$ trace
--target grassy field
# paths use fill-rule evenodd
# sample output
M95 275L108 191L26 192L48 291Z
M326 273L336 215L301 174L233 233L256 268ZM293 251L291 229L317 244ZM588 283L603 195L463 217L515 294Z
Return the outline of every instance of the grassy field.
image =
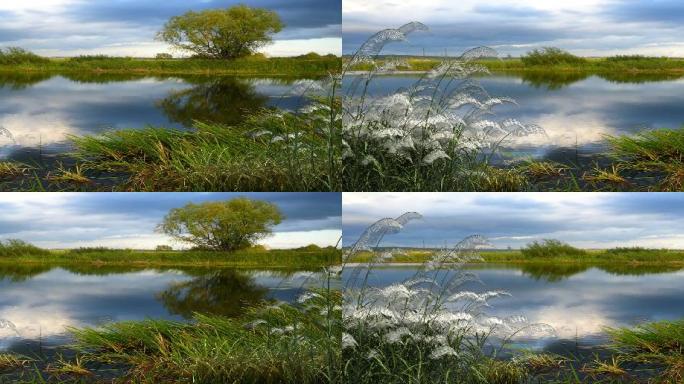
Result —
M70 58L19 57L0 54L0 72L17 72L32 73L39 72L84 73L93 72L97 73L128 74L132 73L153 75L196 74L210 75L269 76L325 76L329 73L339 72L341 67L341 58L333 56L306 55L299 57L275 58L268 58L257 56L231 60L179 59L146 59L123 57L95 56L85 56Z
M323 267L340 261L341 251L333 248L319 248L315 246L289 250L268 250L258 247L230 253L224 252L191 250L185 251L152 251L100 248L85 248L65 250L50 250L42 249L20 241L12 240L4 243L0 242L0 265L11 265L47 264L56 265L82 265L122 267L170 267L174 266L221 267L238 267L243 268L266 267L309 268Z
M484 251L480 252L481 260L473 263L518 264L615 264L625 265L624 264L649 266L666 265L684 267L684 250L666 250L635 248L617 248L605 250L579 250L580 252L570 254L559 252L551 254L545 254L532 256L520 250ZM435 254L436 250L406 250L402 253L395 253L391 259L384 261L388 263L423 263L427 261ZM370 261L375 255L370 252L360 252L349 261L356 264Z
M579 72L602 73L662 74L684 74L684 58L649 57L633 56L618 56L605 58L581 58L567 61L552 59L536 62L527 62L522 58L509 58L498 60L475 60L475 64L483 65L493 72L542 72L565 73ZM397 71L404 71L425 72L433 69L444 62L444 57L423 58L417 57L385 57L376 61L380 65L391 60L402 60L404 64L397 67ZM349 69L356 71L364 71L372 68L368 65L358 65Z

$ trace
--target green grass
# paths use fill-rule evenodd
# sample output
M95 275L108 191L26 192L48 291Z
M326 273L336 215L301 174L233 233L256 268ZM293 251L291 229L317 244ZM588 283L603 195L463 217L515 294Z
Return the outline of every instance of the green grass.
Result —
M632 328L611 328L605 329L612 341L613 348L617 350L621 359L627 361L657 366L658 375L662 382L682 382L684 378L684 320L662 321L642 324Z
M479 263L506 264L557 264L606 265L627 264L631 266L684 266L684 250L678 250L634 248L616 248L604 250L587 250L571 247L567 249L562 246L558 247L554 246L537 251L537 247L532 248L536 251L531 254L520 250L498 251L483 251L479 253L482 259ZM432 257L434 250L408 250L402 253L397 253L386 262L393 263L424 263ZM370 252L358 252L350 262L361 263L370 261L374 254ZM552 249L561 253L548 253Z
M23 379L15 382L38 382L59 383L100 382L163 383L325 383L336 382L340 363L340 293L326 288L311 291L311 298L298 304L260 305L250 308L239 318L197 314L190 323L165 320L130 321L111 323L95 328L68 328L74 340L68 348L69 356L42 357L34 361L26 361L15 355L0 355L0 369Z
M498 60L479 60L475 62L485 66L492 72L525 72L548 73L583 72L598 74L620 73L637 74L679 74L684 75L684 58L622 56L603 58L585 58L560 54L549 57L535 57L531 60L523 58L509 58ZM428 71L443 63L444 58L429 58L411 57L406 60L407 65L399 67L398 70L421 72ZM361 71L370 69L370 65L357 65L351 69ZM382 58L377 61L382 64L388 58Z
M330 264L331 260L339 260L341 256L341 251L332 248L279 250L265 250L258 247L230 253L225 252L192 250L184 251L152 251L98 248L85 248L69 250L45 250L17 240L10 240L0 244L0 264L5 265L20 264L24 265L37 264L41 265L50 264L62 265L117 266L143 267L196 266L227 267L279 267L306 268L321 267Z
M559 257L560 258L582 258L587 255L586 251L571 246L558 240L552 239L545 239L540 242L535 241L527 245L520 250L523 257L527 259L547 259Z
M114 131L98 136L72 137L82 171L127 175L119 189L141 191L340 191L340 182L338 174L339 146L335 140L339 132L335 122L332 129L324 122L304 116L265 114L253 117L239 127L228 127L220 125L197 123L194 131L184 131L161 128ZM67 171L58 182L68 182L74 179L72 171ZM266 131L273 133L254 138L249 133ZM275 137L284 137L279 141L273 141Z
M97 56L89 56L61 59L47 59L26 52L7 55L0 54L0 72L39 72L84 73L90 72L103 73L129 73L152 74L203 74L252 76L257 75L276 76L280 75L297 76L324 76L330 73L339 72L341 67L341 59L334 56L324 56L314 57L310 56L279 58L265 58L261 56L248 57L234 60L182 59L146 59L119 57Z

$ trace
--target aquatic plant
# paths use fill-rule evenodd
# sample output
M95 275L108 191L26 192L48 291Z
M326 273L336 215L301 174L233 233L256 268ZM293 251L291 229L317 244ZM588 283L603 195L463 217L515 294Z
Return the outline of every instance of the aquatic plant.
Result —
M438 382L473 383L519 382L519 380L507 381L503 378L524 376L524 368L515 364L506 365L495 358L504 351L509 340L516 337L538 335L547 336L554 331L544 324L531 324L524 317L516 315L503 318L487 315L486 309L494 299L508 296L506 292L497 290L475 291L466 288L467 284L480 282L476 275L463 269L464 264L480 259L476 250L488 244L485 238L476 235L465 238L452 248L442 249L424 262L412 278L383 287L375 287L368 281L378 263L392 257L392 253L379 249L383 237L400 232L410 221L421 218L421 214L410 212L396 218L381 219L367 228L356 242L344 253L343 260L348 262L354 259L355 253L370 250L374 256L367 262L348 267L345 273L343 316L344 333L342 340L345 382L362 383L378 382L389 383L419 383Z
M481 180L493 176L488 167L493 157L500 154L500 149L517 137L546 133L539 126L512 119L497 121L492 118L496 106L516 103L511 98L490 96L474 77L489 72L483 65L473 63L476 59L496 57L496 51L486 47L470 49L457 58L446 58L406 89L400 89L387 96L372 96L369 91L375 78L380 75L390 74L398 68L407 64L403 61L375 61L386 44L405 40L412 32L428 30L426 26L415 21L396 29L390 29L379 32L367 40L348 62L343 73L345 77L342 118L343 122L343 149L345 190L438 190L475 189L475 184L486 184ZM350 70L361 65L370 69L359 73Z

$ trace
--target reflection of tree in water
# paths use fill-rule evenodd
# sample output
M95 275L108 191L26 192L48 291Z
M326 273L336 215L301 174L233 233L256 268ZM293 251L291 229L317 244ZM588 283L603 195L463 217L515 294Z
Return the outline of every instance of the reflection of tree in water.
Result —
M563 72L541 71L528 71L517 74L522 78L523 82L537 88L545 88L549 90L558 90L577 82L584 80L594 75L602 79L612 83L637 84L665 81L673 81L683 77L681 74L673 74L663 73L659 74L647 73L633 73L615 72L595 73L587 71L571 71Z
M578 263L566 264L531 263L518 266L523 274L536 280L544 280L550 282L557 282L587 271L592 268L596 268L611 275L622 275L639 276L652 274L671 273L682 269L681 267L669 265L633 265L616 262L617 263L601 264Z
M43 273L48 272L54 268L54 266L39 264L23 264L14 263L10 264L6 264L0 265L0 280L8 279L12 282L21 282L29 280Z
M584 72L546 72L548 71L540 72L531 71L529 72L523 72L521 75L522 81L536 88L545 88L549 90L557 90L588 78L591 74Z
M257 285L249 275L232 270L222 270L196 277L189 281L175 284L164 291L157 296L170 313L182 316L186 318L192 318L194 312L235 317L240 316L246 306L256 304L265 299L268 289Z
M253 85L245 80L229 77L219 77L221 78L183 79L194 84L192 88L174 92L157 103L170 120L188 126L192 126L195 120L230 125L235 125L241 122L245 116L264 107L269 97L258 93Z
M12 90L22 90L44 81L48 80L54 76L53 74L37 72L18 72L14 73L0 73L0 90L4 88L8 88Z

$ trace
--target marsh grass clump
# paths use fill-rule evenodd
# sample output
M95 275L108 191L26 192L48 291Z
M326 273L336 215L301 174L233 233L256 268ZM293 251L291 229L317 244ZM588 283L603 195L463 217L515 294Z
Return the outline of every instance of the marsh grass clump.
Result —
M612 346L619 354L620 359L637 363L656 364L660 366L658 370L664 382L681 382L684 378L684 319L675 321L661 321L642 324L632 328L607 328L606 330L612 342Z
M522 254L525 258L551 258L564 257L581 258L587 256L587 251L582 249L576 248L569 245L558 240L552 239L545 239L540 242L535 241L520 249Z
M432 68L409 87L385 96L372 95L369 91L376 77L410 65L402 60L378 60L380 53L387 44L405 40L410 33L427 30L424 24L413 22L396 29L390 29L379 32L367 40L346 64L344 71L343 120L343 149L345 190L472 190L493 189L514 190L520 188L521 180L500 172L491 166L493 160L501 156L501 149L518 137L545 133L539 126L524 124L512 118L495 122L493 108L503 104L516 104L511 98L490 96L478 83L476 76L488 73L487 67L473 62L477 59L497 56L495 51L485 47L471 49L454 59L447 59ZM351 71L360 67L370 68L362 73Z
M684 189L684 128L677 129L663 129L644 131L632 136L607 136L607 141L611 148L611 154L616 160L622 169L633 174L632 179L647 178L656 178L657 182L654 188L664 191L680 191Z
M10 48L0 49L0 65L23 65L27 64L36 65L43 65L48 63L51 61L49 59L37 55L24 49L16 47L8 47Z
M486 240L479 236L468 237L452 248L435 253L410 279L383 287L372 286L369 281L376 265L392 257L394 252L380 249L379 245L384 237L401 231L407 223L421 217L418 213L407 213L395 219L383 219L370 226L344 255L343 260L348 263L359 252L372 252L373 256L369 261L350 268L345 279L343 315L344 332L342 342L345 383L520 383L527 377L526 367L511 360L499 359L509 340L517 336L530 335L549 335L552 329L542 324L530 324L523 316L495 317L487 315L485 310L493 300L507 296L507 292L495 291L476 292L466 288L466 284L479 282L478 276L461 268L467 263L479 259L476 249L487 244Z
M0 257L11 257L24 256L41 257L50 255L50 251L37 247L31 244L25 242L21 240L13 239L8 239L10 240L0 241Z
M568 52L556 47L546 47L539 49L535 49L529 52L520 58L523 64L527 66L543 66L566 65L579 65L588 63L587 59L573 55Z

